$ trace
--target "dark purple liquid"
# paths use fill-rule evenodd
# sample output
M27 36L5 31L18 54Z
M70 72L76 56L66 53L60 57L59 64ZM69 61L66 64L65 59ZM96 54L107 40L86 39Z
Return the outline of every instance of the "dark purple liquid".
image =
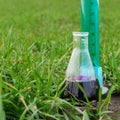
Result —
M66 82L67 86L64 92L63 96L66 97L71 96L76 97L82 100L83 99L85 99L84 95L80 88L79 88L78 84L82 87L87 96L90 100L95 99L97 98L98 86L97 82L95 81L97 80L90 80L92 81L80 82L75 83L77 82Z

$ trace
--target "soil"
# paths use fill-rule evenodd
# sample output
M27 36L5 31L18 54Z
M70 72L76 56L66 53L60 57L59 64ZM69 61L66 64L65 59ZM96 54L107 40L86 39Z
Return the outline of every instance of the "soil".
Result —
M108 115L110 115L110 116L116 120L120 120L120 94L116 94L112 95L111 101L109 105L109 109L107 110L113 111L113 113Z
M108 107L108 111L111 111L112 113L107 114L113 118L113 120L120 120L120 93L114 93L116 94L112 94L111 99L111 100ZM82 105L78 103L79 104L75 104L79 106L80 105L81 106L80 109L83 110L87 109L86 105L85 107L84 104ZM95 108L94 108L96 111L97 103L96 105L96 101L93 100L91 103ZM107 96L103 96L103 99L107 98L105 97ZM69 110L71 109L68 109L69 113L70 111Z
M112 119L113 120L120 120L120 92L119 94L117 93L118 94L114 94L111 96L111 100L108 107L108 111L109 111L113 112L108 114ZM96 111L97 107L96 109L97 105L96 101L92 101L91 104L96 107L94 108ZM81 108L81 110L83 110L87 109L87 107L83 105ZM105 97L104 95L103 100Z

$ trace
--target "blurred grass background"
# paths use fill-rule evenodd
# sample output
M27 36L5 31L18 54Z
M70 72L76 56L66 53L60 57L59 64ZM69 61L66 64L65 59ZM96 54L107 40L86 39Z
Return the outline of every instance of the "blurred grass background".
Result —
M3 89L2 94L3 105L7 118L13 117L14 118L27 119L36 116L36 120L40 115L42 119L47 119L43 116L60 118L57 108L64 106L58 98L59 96L59 84L64 80L66 67L68 63L72 48L72 31L80 31L80 0L33 0L0 0L0 68L2 84ZM101 65L103 69L105 81L110 84L115 85L117 91L120 91L120 46L120 33L120 16L119 12L120 8L120 0L100 0L100 22L101 58ZM57 109L54 111L50 111L55 107ZM36 113L36 109L41 111ZM60 103L58 107L56 103ZM57 96L53 99L55 95Z

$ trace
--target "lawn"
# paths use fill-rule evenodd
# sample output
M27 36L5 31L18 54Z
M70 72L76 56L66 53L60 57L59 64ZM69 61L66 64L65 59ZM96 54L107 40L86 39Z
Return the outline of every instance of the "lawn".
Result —
M80 31L80 0L13 0L0 0L0 107L2 110L2 105L5 112L7 120L49 120L53 119L60 120L67 120L71 119L76 120L90 120L87 118L95 116L94 120L97 120L103 117L109 117L102 113L103 108L99 108L95 114L92 110L92 106L88 101L88 105L90 109L82 111L79 106L75 106L76 103L73 98L71 102L66 99L60 99L60 90L61 84L65 78L65 71L71 54L72 48L72 31ZM120 0L100 0L100 37L101 43L100 47L101 53L100 59L104 74L103 73L104 80L106 84L113 85L115 88L114 92L120 92L120 46L120 33L120 17L119 13L120 7ZM111 92L111 89L105 102L107 103L109 101ZM0 110L0 120L4 120L1 117L4 111ZM71 115L66 108L71 108ZM1 85L2 87L2 94L1 91ZM1 101L1 97L2 95L2 104Z

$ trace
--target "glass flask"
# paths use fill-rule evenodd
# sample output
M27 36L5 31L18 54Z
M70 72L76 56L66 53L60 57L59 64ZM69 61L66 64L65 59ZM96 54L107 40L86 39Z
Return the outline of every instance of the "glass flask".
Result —
M70 60L66 71L66 86L67 86L64 92L64 94L66 97L71 95L80 99L84 99L85 98L83 93L80 88L80 85L83 89L85 94L87 95L88 99L95 99L97 97L98 85L95 74L93 66L88 49L88 32L73 32L73 40L74 46Z

